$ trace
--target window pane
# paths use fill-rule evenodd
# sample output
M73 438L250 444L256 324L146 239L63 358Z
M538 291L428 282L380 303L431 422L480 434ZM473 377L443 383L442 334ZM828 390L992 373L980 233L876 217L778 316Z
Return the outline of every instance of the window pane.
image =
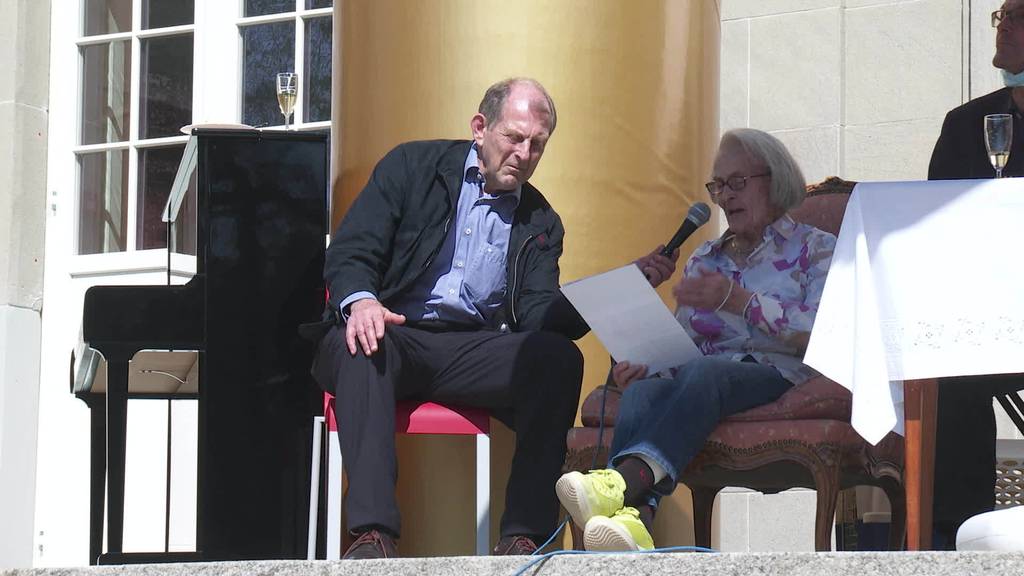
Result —
M179 135L179 128L191 123L193 83L193 33L141 40L140 125L140 138L152 138Z
M139 151L139 172L137 216L136 246L140 249L165 248L167 244L166 225L161 219L184 149L184 144L157 148L144 148ZM195 219L193 207L195 203L195 185L192 181L176 221L174 233L175 251L184 253L195 254Z
M244 9L244 17L256 16L294 11L296 7L296 0L245 0Z
M333 0L306 0L306 9L311 9L333 7Z
M126 250L126 237L128 194L128 150L113 150L79 155L79 217L78 254L117 252Z
M330 120L331 106L331 66L332 44L332 17L309 18L305 24L305 79L300 79L305 86L304 107L305 122Z
M142 29L148 29L190 24L194 24L194 0L143 0L142 11Z
M126 40L90 46L81 48L83 59L83 81L81 139L81 144L90 144L121 141L129 139L130 72L131 62L130 42Z
M84 35L88 36L122 32L127 32L131 30L132 9L132 0L84 0Z
M244 58L242 83L243 85L242 122L254 126L281 125L285 122L277 105L276 90L276 74L282 72L294 72L294 63L295 27L293 21L249 26L242 28Z

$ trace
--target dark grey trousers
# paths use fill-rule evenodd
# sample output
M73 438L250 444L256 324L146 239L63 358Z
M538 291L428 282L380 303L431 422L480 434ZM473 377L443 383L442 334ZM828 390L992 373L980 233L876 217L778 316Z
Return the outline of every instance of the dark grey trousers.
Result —
M354 356L347 351L343 326L332 328L321 342L312 372L321 387L334 393L341 448L349 483L345 504L349 531L381 526L399 536L401 528L395 493L397 470L395 447L395 401L407 399L433 400L487 409L516 432L516 447L506 491L506 508L501 521L501 535L548 535L558 523L558 503L553 489L566 455L566 433L573 425L580 395L583 358L575 344L563 336L545 332L502 333L490 331L432 331L403 326L389 326L377 352L368 358L360 351Z

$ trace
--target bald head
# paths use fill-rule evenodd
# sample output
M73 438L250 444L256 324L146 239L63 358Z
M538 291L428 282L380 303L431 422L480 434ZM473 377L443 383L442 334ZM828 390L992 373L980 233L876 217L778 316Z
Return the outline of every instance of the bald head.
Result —
M554 129L556 118L553 103L544 88L534 80L517 78L500 82L489 88L470 124L486 192L494 194L514 190L526 182L531 177L543 154L548 140Z
M543 86L537 81L530 78L517 77L503 80L489 87L479 105L478 113L485 117L488 126L492 126L501 119L510 94L515 93L528 99L535 111L550 116L549 133L553 133L557 120L557 115L553 101Z

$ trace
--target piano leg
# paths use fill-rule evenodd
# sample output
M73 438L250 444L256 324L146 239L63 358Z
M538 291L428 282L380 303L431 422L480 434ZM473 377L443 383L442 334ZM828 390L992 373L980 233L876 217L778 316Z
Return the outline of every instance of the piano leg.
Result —
M106 400L105 396L89 394L85 399L90 411L90 472L89 565L96 565L102 552L103 536L106 459Z
M130 355L115 358L113 354L107 358L107 376L106 411L107 433L106 439L107 455L107 555L120 555L123 551L124 505L125 483L126 435L128 377L128 362Z

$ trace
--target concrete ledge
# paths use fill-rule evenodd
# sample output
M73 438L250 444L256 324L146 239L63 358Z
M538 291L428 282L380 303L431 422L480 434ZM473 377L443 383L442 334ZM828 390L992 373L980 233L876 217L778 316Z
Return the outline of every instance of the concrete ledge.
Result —
M854 553L707 554L558 555L531 567L525 574L533 576L560 576L585 574L591 576L619 574L644 575L667 574L699 574L703 576L862 576L951 576L1024 574L1024 553L959 552L883 553L862 552ZM265 561L134 565L114 567L29 569L0 572L0 576L321 576L465 575L511 576L533 559L526 557L453 557L358 561Z

